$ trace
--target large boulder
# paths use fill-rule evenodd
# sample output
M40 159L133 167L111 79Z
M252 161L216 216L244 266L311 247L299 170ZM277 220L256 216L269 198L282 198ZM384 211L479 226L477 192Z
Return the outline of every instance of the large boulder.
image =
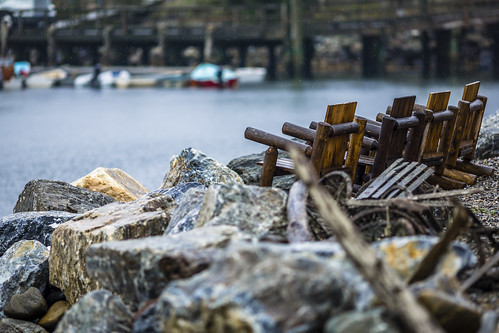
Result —
M13 295L23 293L31 287L35 287L44 292L48 281L48 267L49 251L44 245L37 241L33 240L27 240L25 241L20 241L11 246L0 258L0 309L3 309ZM3 313L0 313L0 317L2 317Z
M327 246L321 245L308 245L308 250L304 247L300 250L293 246L287 245L239 242L232 245L205 271L189 279L173 281L164 289L155 306L144 312L144 317L140 316L136 322L152 332L279 332L320 332L328 318L336 314L353 309L358 287L362 282L350 264L341 260L331 260Z
M130 312L119 298L106 290L96 290L85 295L74 305L67 311L55 330L56 333L77 332L91 332L95 333L118 332L125 333L131 331L132 323L132 317Z
M165 231L164 235L174 234L185 231L192 230L197 224L206 189L205 187L201 188L193 188L186 192L178 206L173 213L170 223Z
M275 188L251 186L240 184L221 184L209 187L205 194L198 221L197 226L231 225L236 226L244 232L258 238L262 238L268 236L280 236L284 237L287 225L286 208L287 194L282 190Z
M479 135L476 149L475 153L475 157L483 159L488 158L499 156L499 110L497 110L495 114L488 117L483 121Z
M71 183L72 185L84 188L91 191L103 193L121 202L127 202L132 201L148 193L150 191L122 170L115 168L107 168L99 167L87 175Z
M69 212L47 211L49 212L26 212L13 214L0 218L0 256L11 246L18 241L27 239L32 240L36 240L49 247L53 231L54 231L57 226L77 216L77 214L67 213Z
M170 220L172 212L177 205L171 197L159 194L151 194L129 203L113 203L83 214L57 227L53 234L50 256L50 280L51 284L61 289L71 304L84 294L99 287L98 281L93 281L86 273L85 252L90 245L108 241L138 238L159 235L163 234Z
M245 239L236 227L226 226L198 228L197 229L175 235L143 238L139 239L103 243L90 246L87 251L86 262L88 274L104 288L120 296L132 309L136 309L140 303L158 297L162 289L172 280L187 278L207 268L218 254L233 241Z
M264 161L265 150L264 152L242 156L234 159L229 162L227 166L238 174L243 180L246 185L258 185L260 180L262 166L256 163ZM291 174L280 173L278 169L273 179L273 186L287 191L291 188L292 184L296 181L296 177ZM289 154L285 151L279 150L278 157L281 158L289 158Z
M61 181L45 180L41 179L31 181L26 184L14 208L14 213L20 212L37 211L62 211L74 213L82 213L95 208L100 207L115 201L114 199L107 195L102 193L93 192L83 188L74 186L70 184Z
M205 186L199 182L189 182L185 183L181 183L174 187L161 189L154 191L156 193L160 193L165 195L169 195L178 203L179 203L187 192L191 189L200 189L205 190L207 186Z
M207 156L203 153L193 148L186 148L178 155L173 156L170 161L170 170L165 176L161 189L174 187L181 183L192 182L199 182L208 187L213 184L221 184L244 183L240 176L226 166Z

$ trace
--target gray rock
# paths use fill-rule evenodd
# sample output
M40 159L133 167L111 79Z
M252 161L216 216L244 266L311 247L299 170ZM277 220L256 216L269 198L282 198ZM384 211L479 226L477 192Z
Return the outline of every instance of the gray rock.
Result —
M326 324L324 329L324 333L400 333L404 332L396 323L395 319L391 317L387 311L381 308L378 308L367 311L352 311L341 314L330 319Z
M35 287L39 289L43 292L47 286L48 278L48 267L49 251L44 245L37 241L32 240L20 241L11 246L0 258L0 309L3 309L7 302L13 295L23 293L30 287Z
M47 304L40 290L34 287L30 287L24 293L13 295L9 301L6 305L4 309L4 314L8 317L15 319L30 321L41 318L47 311Z
M174 234L185 231L192 230L197 224L206 189L204 186L201 188L193 188L187 191L180 202L178 206L173 213L169 225L165 231L164 235Z
M3 318L5 319L0 319L0 331L3 333L48 333L44 328L34 323L26 321L7 318Z
M499 110L497 110L495 114L490 116L483 120L478 139L475 154L475 158L483 159L488 158L499 156Z
M311 244L307 252L303 246L300 252L294 246L263 243L237 243L227 248L224 255L220 257L205 271L189 279L173 281L164 290L160 296L154 310L147 311L149 325L141 324L157 331L208 332L218 332L224 330L230 332L314 332L321 331L327 319L335 314L352 309L356 297L359 278L350 265L338 260L326 260L328 253L314 252Z
M132 321L131 314L119 298L106 290L96 290L85 295L75 304L68 310L57 326L55 331L56 333L79 332L105 333L110 332L120 332L122 333L131 332Z
M206 187L202 184L198 182L188 182L186 183L181 183L175 187L162 189L154 191L155 193L159 193L172 196L174 200L178 203L181 201L185 193L189 190L195 188L202 189L206 189Z
M495 311L490 310L490 311L485 312L482 316L480 329L476 332L479 333L496 333L498 328L499 322L499 314Z
M205 194L198 221L198 226L231 225L236 226L244 232L258 238L275 235L284 237L287 225L286 210L286 206L287 194L282 190L274 188L267 188L237 184L230 185L214 185L209 188Z
M76 214L65 212L47 211L49 212L26 212L13 214L0 218L0 256L12 245L17 241L29 239L39 241L46 246L49 246L53 232L57 226L77 216Z
M246 185L258 185L260 180L262 166L256 163L264 160L265 150L261 153L248 155L236 158L230 161L227 166L238 174L243 180ZM296 180L296 176L287 174L285 175L277 173L273 180L273 186L288 191ZM289 158L289 153L279 150L278 154L279 158Z
M262 166L256 163L264 160L265 151L260 153L242 156L234 159L229 162L227 166L238 174L243 180L246 185L258 185L260 180Z
M162 289L172 280L187 278L206 269L220 252L232 242L246 238L240 233L236 227L226 226L198 228L197 229L175 235L143 238L142 239L103 243L90 246L87 251L86 264L88 274L104 288L118 295L135 310L141 302L158 297Z
M392 237L372 244L377 249L380 256L403 278L409 278L415 271L422 260L430 250L438 241L438 237L432 236L411 236L407 237ZM463 269L473 267L477 261L476 257L466 244L457 242L453 242L447 254L443 256L436 269L436 274L442 275L448 277L456 277Z
M177 206L172 197L159 194L149 194L129 203L113 203L85 213L57 227L53 234L52 239L50 263L50 283L62 290L71 304L75 303L78 298L90 291L100 288L98 281L93 281L86 273L85 255L86 249L93 244L109 241L139 238L163 234L170 220L172 212Z
M102 193L93 192L83 188L77 187L65 182L39 179L28 182L19 197L14 209L14 213L20 212L37 211L64 211L72 213L82 213L98 207L100 207L116 201L109 196Z
M209 157L197 150L192 148L186 148L178 155L173 156L170 161L170 170L166 175L160 189L164 189L174 187L182 183L191 182L199 182L208 187L213 184L221 184L244 183L239 175L224 165Z

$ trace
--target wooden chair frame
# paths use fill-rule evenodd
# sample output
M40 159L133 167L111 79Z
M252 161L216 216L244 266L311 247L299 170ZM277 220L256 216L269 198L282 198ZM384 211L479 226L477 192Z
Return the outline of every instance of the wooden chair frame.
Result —
M325 121L317 123L316 130L285 122L282 129L283 133L306 141L306 143L300 143L271 134L249 127L245 130L245 138L270 146L265 153L260 181L260 186L271 186L274 175L277 169L287 172L294 172L293 161L286 159L278 159L278 149L287 150L291 147L297 149L309 157L312 165L317 173L321 176L331 171L338 170L346 171L354 175L356 168L365 127L366 120L355 116L356 102L329 105L326 112Z

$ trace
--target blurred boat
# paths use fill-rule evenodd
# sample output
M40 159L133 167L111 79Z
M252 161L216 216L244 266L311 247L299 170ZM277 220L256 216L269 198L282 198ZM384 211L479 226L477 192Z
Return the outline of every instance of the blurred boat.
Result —
M31 67L30 63L24 61L18 62L14 62L9 58L7 59L0 59L0 89L13 90L25 88L25 80L30 71Z
M240 84L251 83L259 83L264 81L266 77L267 73L267 69L263 67L242 67L236 69L235 72L236 75Z
M65 80L68 76L68 74L65 70L61 69L54 69L31 74L26 79L26 86L31 89L36 88L50 88L59 85L61 81Z
M224 67L208 63L204 63L199 65L191 72L190 77L190 85L197 87L237 87L238 79L234 71Z
M124 81L130 78L130 72L123 70L118 71L105 71L98 74L95 79L95 73L82 74L76 77L74 81L74 86L77 87L107 88L115 86L117 81Z

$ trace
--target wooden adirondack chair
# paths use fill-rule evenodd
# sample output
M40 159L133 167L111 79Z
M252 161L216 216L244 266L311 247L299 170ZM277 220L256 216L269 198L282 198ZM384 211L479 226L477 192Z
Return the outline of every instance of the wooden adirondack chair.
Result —
M283 133L308 141L304 144L249 127L245 130L245 138L270 146L267 150L264 158L260 182L260 186L271 186L274 175L277 169L287 172L294 172L293 161L286 159L278 159L277 149L288 150L291 146L309 156L312 165L320 176L334 170L344 170L354 175L359 156L366 120L361 118L354 118L357 102L338 104L328 106L324 122L318 123L316 130L294 125L286 122L283 126Z
M450 96L450 91L444 91L442 92L430 93L427 103L425 107L417 105L416 108L422 111L426 114L426 125L425 132L422 139L420 154L418 160L428 166L433 166L435 172L428 180L430 183L437 184L446 189L454 189L463 188L466 184L463 182L443 176L447 162L451 143L457 118L455 113L447 109Z
M447 161L447 167L444 171L445 176L462 181L468 184L474 184L477 176L485 175L490 177L493 173L494 169L490 167L473 163L471 162L474 157L480 129L487 101L487 97L478 95L480 82L478 81L466 85L464 89L462 98L458 103L458 107L450 106L448 109L456 114L455 127L452 139L450 144L449 155Z
M379 126L372 122L368 124L370 133L378 138L378 145L374 156L361 155L359 159L359 170L361 166L371 166L371 171L369 176L362 175L362 170L357 175L358 183L366 178L372 179L378 176L392 163L396 160L403 157L407 161L417 161L420 151L420 147L426 124L424 121L426 114L421 111L414 111L415 101L415 96L406 96L408 97L395 98L392 106L387 109L387 114L379 114L377 119L382 121Z

